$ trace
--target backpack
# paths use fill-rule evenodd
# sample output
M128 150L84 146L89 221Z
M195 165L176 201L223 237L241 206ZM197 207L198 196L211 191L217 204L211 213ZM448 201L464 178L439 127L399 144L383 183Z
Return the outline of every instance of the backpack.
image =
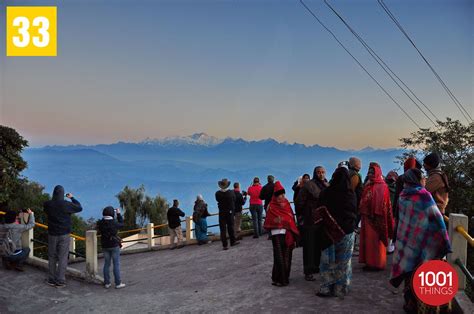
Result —
M12 241L10 237L10 233L8 229L4 227L0 227L0 257L6 257L11 256L14 252L14 246Z

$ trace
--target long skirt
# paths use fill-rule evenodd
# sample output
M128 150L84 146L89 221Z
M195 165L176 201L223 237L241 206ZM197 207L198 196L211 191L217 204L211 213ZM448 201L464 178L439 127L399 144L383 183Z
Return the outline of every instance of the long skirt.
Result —
M207 220L204 218L200 218L199 221L195 222L195 231L196 237L199 242L206 242L208 241L207 228Z
M378 269L385 269L387 260L386 252L386 248L384 244L379 240L379 236L368 221L366 217L363 215L360 236L359 259L359 263L363 263L367 266L371 268Z
M320 292L327 295L343 296L347 294L350 286L352 275L352 268L351 261L355 236L354 232L344 236L342 240L322 251L321 257L320 272L323 281L320 287Z
M279 234L271 236L273 247L273 254L274 260L272 274L272 279L273 283L284 285L288 285L291 268L292 252L292 248L287 247L285 240L285 234Z
M314 274L319 272L319 268L321 253L321 249L318 237L317 226L304 226L301 228L303 241L303 258L304 274L309 275Z

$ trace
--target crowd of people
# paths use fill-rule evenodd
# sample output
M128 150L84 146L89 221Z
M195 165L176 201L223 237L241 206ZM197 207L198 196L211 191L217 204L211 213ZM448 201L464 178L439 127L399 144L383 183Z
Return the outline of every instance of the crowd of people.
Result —
M320 274L321 284L316 294L321 297L344 297L350 290L352 270L352 257L357 255L365 271L386 270L388 253L393 255L390 283L397 287L404 282L405 311L410 312L416 308L416 300L409 280L416 267L426 260L443 258L450 250L450 244L443 215L447 205L450 188L446 174L440 169L441 160L435 152L425 157L422 164L414 157L407 158L404 164L404 173L399 175L393 170L384 175L378 162L370 162L365 180L361 176L362 162L356 156L340 163L327 181L325 168L321 166L314 167L313 176L305 174L298 178L292 187L293 192L294 212L282 183L269 174L264 187L257 176L245 192L237 181L231 190L231 182L227 179L218 180L218 190L215 194L219 215L220 238L224 250L239 244L242 237L241 225L243 208L248 198L254 238L258 238L267 232L272 242L273 252L272 285L283 287L289 285L293 248L302 246L304 279L314 282L316 274ZM43 204L48 223L48 254L49 270L47 284L57 287L65 287L71 228L71 215L82 211L81 204L69 193L65 195L63 186L56 186L51 200ZM23 263L30 254L29 248L21 246L21 233L34 227L35 221L34 214L30 209L19 215L13 211L7 211L0 226L0 253L4 267L10 269L23 270ZM105 261L103 270L105 288L111 288L110 267L113 262L115 287L119 289L125 287L120 277L120 255L121 241L117 231L123 227L123 219L119 209L109 206L103 209L103 217L97 224ZM167 213L171 249L184 247L181 219L186 214L179 207L179 200L174 200ZM199 245L210 243L207 230L208 205L199 194L195 202L192 218L194 222L196 238ZM28 221L18 222L20 217L28 217ZM427 177L423 177L422 166L426 171Z

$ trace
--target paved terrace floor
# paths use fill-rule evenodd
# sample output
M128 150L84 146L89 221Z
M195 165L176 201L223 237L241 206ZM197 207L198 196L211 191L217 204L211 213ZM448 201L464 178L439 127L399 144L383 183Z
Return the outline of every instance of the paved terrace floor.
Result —
M336 298L322 299L314 295L320 281L319 276L315 282L305 282L302 273L302 248L294 250L292 273L289 286L281 288L272 286L270 276L272 265L272 253L271 242L265 238L255 239L247 237L239 245L223 252L220 243L216 242L205 246L192 245L179 250L156 251L122 256L122 277L127 286L124 290L111 289L106 291L102 286L89 284L69 279L67 288L59 289L47 286L44 282L45 272L31 267L24 273L0 270L0 313L20 312L25 313L38 313L42 312L57 313L140 313L163 312L203 312L280 313L402 313L402 295L394 293L387 283L388 271L380 272L364 272L356 257L353 260L353 280L351 293L343 300ZM74 267L82 267L79 263Z

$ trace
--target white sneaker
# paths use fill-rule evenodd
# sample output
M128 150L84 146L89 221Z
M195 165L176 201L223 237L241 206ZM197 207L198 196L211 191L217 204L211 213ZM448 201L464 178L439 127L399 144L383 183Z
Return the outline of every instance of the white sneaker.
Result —
M104 287L105 289L109 289L111 286L111 284L105 284Z
M119 289L121 289L127 286L125 285L127 284L122 283L118 285L114 288Z

